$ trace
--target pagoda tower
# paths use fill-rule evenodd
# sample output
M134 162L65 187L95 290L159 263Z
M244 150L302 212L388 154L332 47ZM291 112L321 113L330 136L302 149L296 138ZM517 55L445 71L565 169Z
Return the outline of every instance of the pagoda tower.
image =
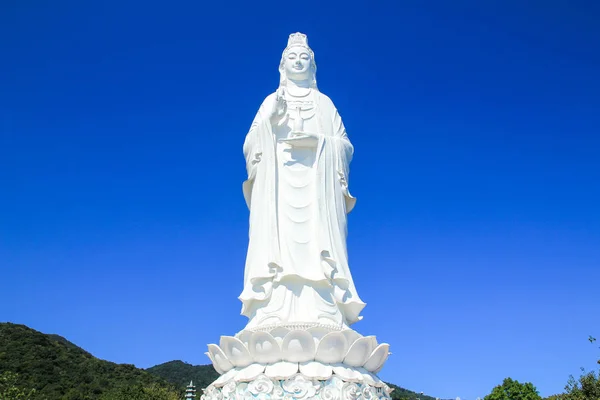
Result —
M194 386L192 381L190 381L190 382L186 389L185 399L195 399L196 397L196 391L195 386Z

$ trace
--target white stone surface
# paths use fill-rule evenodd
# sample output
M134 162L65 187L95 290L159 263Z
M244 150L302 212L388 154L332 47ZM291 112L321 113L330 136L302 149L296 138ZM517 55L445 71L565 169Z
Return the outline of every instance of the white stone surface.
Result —
M210 344L206 353L221 376L205 390L202 400L308 398L363 400L389 399L390 388L376 376L390 354L388 344L379 344L374 336L363 336L349 327L362 318L359 314L365 305L358 296L349 268L346 247L347 215L356 204L348 189L350 163L353 151L340 116L332 101L318 90L316 82L316 63L305 34L291 34L281 59L279 88L263 101L247 135L244 146L248 178L243 185L243 193L250 211L249 243L244 276L244 288L240 296L243 314L249 318L247 326L235 336L222 336L218 345Z
M346 249L347 215L354 207L355 201L348 189L350 162L354 151L340 116L332 101L317 89L315 59L304 34L292 34L280 62L280 85L276 92L268 96L261 105L248 133L244 145L248 178L243 185L243 192L250 211L250 226L249 243L244 276L244 289L239 298L243 302L242 313L249 318L247 329L282 324L318 324L341 328L346 328L361 318L359 314L365 305L358 296L349 268Z
M280 338L279 342L271 333L262 331L241 331L237 337L222 336L220 342L223 349L214 344L209 345L209 351L206 353L213 362L218 372L222 374L234 368L242 368L252 364L270 365L278 362L299 363L305 363L315 361L324 365L344 365L351 368L363 368L370 372L377 372L386 360L389 354L389 344L378 344L374 336L344 335L344 331L337 331L331 332L319 338L311 333L311 330L291 330L280 327L275 330ZM349 343L346 337L351 337L354 341ZM262 351L269 348L271 351Z
M245 382L231 381L224 385L219 387L212 385L207 388L201 398L203 400L244 400L259 399L263 400L288 399L306 400L311 399L342 400L389 400L391 390L386 386L374 386L365 382L348 382L337 376L333 376L325 380L310 379L300 373L289 378L280 380L271 378L265 375L261 375L251 382Z

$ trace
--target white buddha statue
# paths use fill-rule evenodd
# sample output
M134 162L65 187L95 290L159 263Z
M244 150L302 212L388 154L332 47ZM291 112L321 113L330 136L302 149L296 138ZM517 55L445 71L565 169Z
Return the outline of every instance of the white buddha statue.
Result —
M250 319L246 329L252 330L277 326L322 326L337 330L344 329L362 318L359 314L365 305L358 296L349 268L346 245L347 227L347 215L356 203L348 189L348 173L353 150L338 112L331 100L319 91L316 84L316 66L313 52L308 45L306 34L296 33L290 36L279 66L280 84L276 92L268 96L261 105L248 133L243 147L246 160L248 178L243 185L244 196L250 211L249 245L246 262L243 291L239 297L243 304L242 313Z

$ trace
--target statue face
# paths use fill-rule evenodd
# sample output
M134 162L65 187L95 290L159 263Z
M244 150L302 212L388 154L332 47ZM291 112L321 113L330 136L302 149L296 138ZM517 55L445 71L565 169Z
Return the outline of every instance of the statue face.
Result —
M310 78L311 70L310 72L311 60L312 62L309 50L302 46L293 46L286 53L284 63L284 67L287 77L294 80L305 80Z

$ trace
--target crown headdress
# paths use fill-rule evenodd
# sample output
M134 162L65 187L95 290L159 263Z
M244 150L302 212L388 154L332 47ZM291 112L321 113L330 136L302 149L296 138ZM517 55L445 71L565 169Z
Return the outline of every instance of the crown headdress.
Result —
M298 32L289 35L287 47L285 48L288 48L295 45L300 45L309 48L307 36L308 35Z

